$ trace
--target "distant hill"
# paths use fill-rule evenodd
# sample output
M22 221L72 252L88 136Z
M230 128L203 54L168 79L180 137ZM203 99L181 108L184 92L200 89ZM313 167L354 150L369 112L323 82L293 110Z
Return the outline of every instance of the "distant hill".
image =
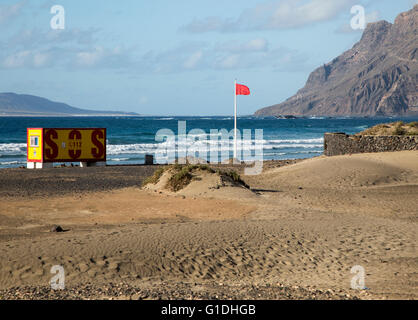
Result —
M294 115L299 116L309 115L336 116L381 116L404 115L418 115L418 5L409 11L402 13L396 18L394 24L384 21L368 24L359 42L355 44L352 48L330 62L318 68L310 74L305 86L294 95L282 103L258 110L254 115L261 116Z
M83 116L111 116L115 115L124 116L133 116L138 114L133 113L114 111L102 111L88 110L76 108L64 103L54 102L47 99L36 96L30 95L10 93L0 93L0 116L74 116L78 115Z

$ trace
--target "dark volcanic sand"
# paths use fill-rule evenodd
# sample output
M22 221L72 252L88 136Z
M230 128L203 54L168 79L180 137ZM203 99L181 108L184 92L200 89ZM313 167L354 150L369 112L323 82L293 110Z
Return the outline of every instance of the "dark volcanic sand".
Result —
M25 169L6 169L0 170L0 197L26 197L31 196L62 195L72 193L79 193L105 191L130 187L141 186L144 179L154 173L158 166L109 166L105 167L93 167L85 168L73 167L31 170Z
M117 166L95 167L82 168L78 167L71 167L29 170L21 168L17 169L0 169L0 197L17 197L58 196L67 194L93 192L106 191L131 187L140 187L145 178L152 175L159 166L131 165L133 166ZM263 168L271 168L291 164L301 160L282 160L277 161L266 161ZM213 165L213 167L220 168L227 170L235 170L242 173L245 165Z
M348 294L342 291L324 290L294 286L290 287L282 284L268 285L270 284L236 285L230 285L222 283L198 283L168 282L160 282L162 283L146 284L135 286L125 283L111 283L100 286L89 284L82 285L72 288L67 288L64 290L53 290L47 286L35 286L19 288L12 288L5 290L0 290L0 299L11 300L87 300L95 299L108 300L206 300L216 300L220 299L227 300L233 299L252 300L293 300L297 299L320 300L351 300L368 299L368 291L359 291L354 294Z

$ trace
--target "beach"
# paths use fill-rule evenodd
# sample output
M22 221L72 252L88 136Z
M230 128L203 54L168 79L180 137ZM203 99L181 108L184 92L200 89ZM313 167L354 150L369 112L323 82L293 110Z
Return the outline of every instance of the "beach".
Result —
M303 160L266 162L263 173L255 176L243 175L243 165L235 168L250 188L232 186L210 187L210 177L204 177L178 192L141 188L142 182L161 166L114 166L91 168L61 168L37 170L13 169L0 169L0 299L318 299L416 299L418 260L416 247L417 237L418 151L402 151L382 153L321 157ZM65 290L54 291L50 289L51 269L56 264L65 269ZM351 288L352 266L362 266L365 271L365 289L357 290ZM54 225L62 226L64 232L50 232Z
M282 314L282 303L277 307L276 300L418 300L418 69L417 58L418 0L382 1L345 1L289 0L224 2L221 6L206 2L144 2L89 1L90 8L80 1L36 5L22 0L3 0L0 4L0 67L3 73L0 84L0 302L28 300L159 300L163 302L141 303L141 314L147 308L160 317L269 317L263 314ZM292 301L292 315L306 308L295 308ZM269 300L265 307L257 300ZM311 314L317 304L308 306Z

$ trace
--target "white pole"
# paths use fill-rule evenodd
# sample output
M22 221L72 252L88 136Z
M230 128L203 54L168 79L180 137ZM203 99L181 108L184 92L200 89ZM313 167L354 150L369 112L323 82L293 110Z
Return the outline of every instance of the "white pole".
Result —
M236 89L237 81L235 78L234 85L234 162L236 158L237 160L237 100Z

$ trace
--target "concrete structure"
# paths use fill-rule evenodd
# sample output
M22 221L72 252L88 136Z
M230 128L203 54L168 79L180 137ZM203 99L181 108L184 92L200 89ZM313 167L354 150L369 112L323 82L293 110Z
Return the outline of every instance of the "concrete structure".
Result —
M154 156L152 155L146 154L145 157L145 165L153 165L154 163Z
M418 136L382 136L360 135L348 135L344 133L325 133L324 138L324 155L329 156L348 154L361 153L386 152L395 151L414 150L418 150Z

